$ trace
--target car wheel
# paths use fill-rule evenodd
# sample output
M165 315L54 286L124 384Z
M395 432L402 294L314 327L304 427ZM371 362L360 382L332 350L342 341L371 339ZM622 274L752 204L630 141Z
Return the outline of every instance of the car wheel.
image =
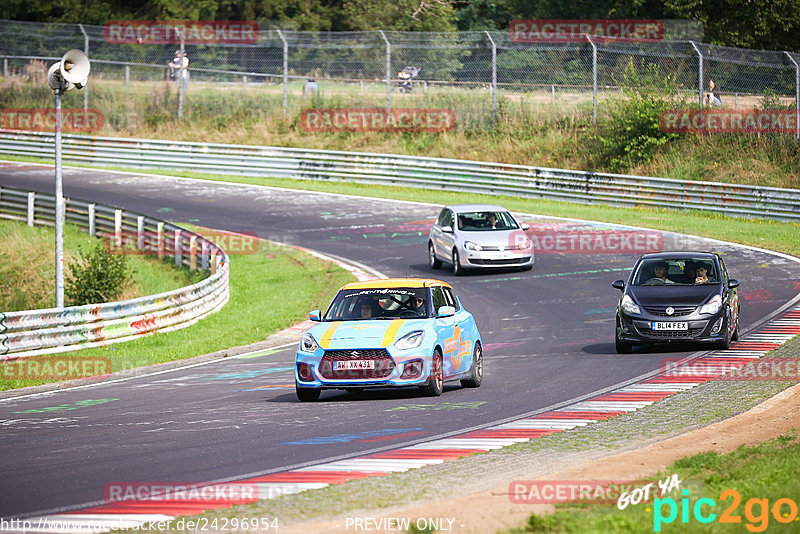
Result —
M453 268L453 272L455 276L460 276L464 274L464 269L460 266L459 259L459 255L457 250L453 248L452 258Z
M298 399L302 402L314 402L318 400L320 396L321 390L318 388L314 388L300 387L296 385L296 394Z
M473 362L470 377L467 379L462 379L460 382L463 388L476 388L481 386L483 370L482 353L482 349L479 343L476 343L473 355Z
M429 264L431 269L435 270L441 268L442 262L438 259L436 257L433 243L429 241L428 248L428 254Z
M432 366L428 382L425 386L422 386L422 390L425 395L436 397L440 396L443 390L443 361L441 352L437 348L434 352L432 360Z
M739 340L739 329L738 322L736 326L736 327L731 337L731 340L734 341L734 342Z
M615 335L615 346L617 354L628 354L632 352L632 344L621 340Z

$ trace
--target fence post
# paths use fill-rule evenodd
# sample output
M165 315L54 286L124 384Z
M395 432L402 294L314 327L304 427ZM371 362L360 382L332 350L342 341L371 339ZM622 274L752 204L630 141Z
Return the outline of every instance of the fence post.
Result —
M795 118L796 130L796 139L800 140L800 66L790 53L785 51L785 54L789 57L790 61L794 64L796 73L796 91L795 100L796 114Z
M157 244L158 258L162 259L164 255L164 222L157 222Z
M129 85L130 73L130 67L127 63L125 66L125 86L127 89Z
M8 58L4 58L3 65L3 67L4 77L8 77Z
M692 46L697 53L699 58L698 79L699 106L699 109L702 109L703 105L703 89L704 67L704 59L702 53L699 48L694 41L689 41Z
M391 45L388 39L387 39L383 30L379 30L379 32L386 45L386 90L387 94L386 99L386 110L388 111L391 106Z
M185 83L184 74L184 69L185 70L183 58L184 58L185 44L182 32L177 32L180 36L180 68L178 72L179 79L178 80L179 93L178 106L178 118L182 120L183 114L183 105L184 81Z
M116 209L114 213L114 221L115 235L115 243L117 247L121 247L122 243L122 209Z
M209 270L209 247L208 240L204 239L201 242L201 268L204 272Z
M35 192L28 192L27 201L27 224L30 228L34 226L35 196Z
M137 249L141 251L145 248L144 220L144 216L137 216Z
M597 116L597 109L598 105L597 100L597 85L598 77L597 54L597 46L593 42L588 34L583 34L589 43L592 47L592 57L593 87L593 124L596 124Z
M197 255L197 242L196 244L197 239L196 235L191 235L189 245L189 267L191 271L197 271L197 263L196 259Z
M497 104L497 49L496 44L494 40L488 31L485 32L491 43L492 47L492 98L493 120L496 120Z
M551 85L552 100L552 104L555 105L556 101L555 94L555 85Z
M283 48L283 111L284 117L287 113L288 105L288 41L285 39L281 30L276 30L278 35L282 42Z
M89 57L89 38L82 24L78 24L79 28L82 33L84 37L84 52L87 57ZM88 85L83 87L84 104L83 107L84 114L86 114L88 109Z
M242 88L245 89L247 88L247 75L242 75Z

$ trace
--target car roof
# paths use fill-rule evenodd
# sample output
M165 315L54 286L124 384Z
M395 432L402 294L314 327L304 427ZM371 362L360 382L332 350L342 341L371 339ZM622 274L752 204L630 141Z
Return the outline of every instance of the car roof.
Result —
M509 211L501 206L492 204L459 204L455 205L448 205L444 207L452 210L457 213L471 212L478 211Z
M388 278L386 279L379 279L364 281L352 282L343 286L340 290L361 289L373 289L396 288L425 288L439 286L451 288L450 284L439 280L419 278Z
M644 254L640 258L641 260L664 259L678 260L683 259L702 259L713 260L718 258L717 253L694 251L675 251L673 252L664 252Z

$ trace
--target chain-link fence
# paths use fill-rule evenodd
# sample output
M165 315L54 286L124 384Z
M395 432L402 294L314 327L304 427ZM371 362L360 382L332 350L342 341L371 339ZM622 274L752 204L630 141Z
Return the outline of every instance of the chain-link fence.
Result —
M454 110L458 129L490 129L499 117L528 117L536 113L568 113L586 118L595 117L605 99L619 94L632 73L661 77L698 107L711 79L716 82L724 108L752 109L768 105L800 111L800 54L731 48L690 41L624 42L588 37L576 43L522 43L511 41L508 32L477 31L444 33L379 31L357 32L303 32L278 29L268 23L260 24L257 41L245 44L185 44L190 78L187 86L172 82L168 66L179 44L112 44L105 39L103 26L0 21L0 57L4 79L0 88L0 107L41 107L51 105L52 93L46 85L47 68L71 47L86 51L92 62L91 84L82 92L75 91L65 94L64 107L100 109L105 118L107 133L134 131L140 126L176 117L180 101L184 118L217 116L222 120L232 120L255 112L291 118L310 107L341 108L446 108ZM399 74L407 67L418 67L417 75L409 79Z

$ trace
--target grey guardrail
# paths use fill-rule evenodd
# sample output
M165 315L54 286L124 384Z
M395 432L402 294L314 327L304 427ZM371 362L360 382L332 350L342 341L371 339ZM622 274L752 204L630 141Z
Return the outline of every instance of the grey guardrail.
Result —
M229 263L227 254L215 243L199 234L169 223L133 212L74 199L66 199L65 220L94 235L103 237L110 248L118 247L119 252L137 254L144 253L173 258L176 265L205 271L210 275L195 284L171 291L124 301L49 309L0 313L0 361L29 356L60 352L133 340L144 335L187 327L224 306L229 297ZM0 191L0 218L26 221L30 225L53 225L55 221L55 196L3 187Z
M645 206L712 211L730 215L800 221L800 190L590 172L464 160L305 149L65 135L63 145L63 158L69 162L151 169L176 169L221 174L316 180L336 180L549 199L578 203L626 206ZM0 153L25 156L53 157L54 134L5 130L0 132Z

